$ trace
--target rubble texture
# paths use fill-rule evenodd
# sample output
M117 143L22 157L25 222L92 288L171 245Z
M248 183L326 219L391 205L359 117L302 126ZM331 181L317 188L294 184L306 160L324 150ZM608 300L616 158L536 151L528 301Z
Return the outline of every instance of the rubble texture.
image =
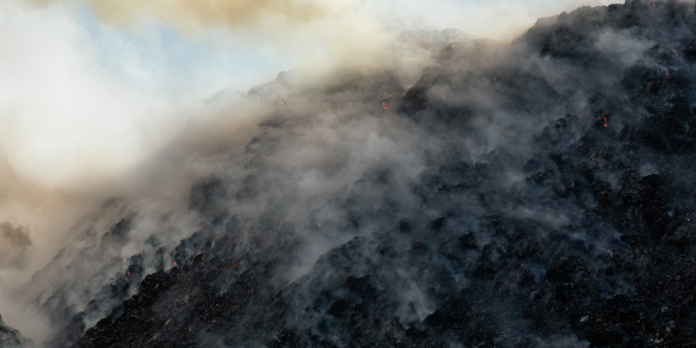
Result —
M172 250L161 246L161 234L147 240L147 252L128 259L129 269L97 293L85 293L91 302L86 308L69 307L61 290L41 301L44 311L66 325L51 345L81 347L696 347L696 234L696 72L696 10L687 2L634 0L622 5L578 9L538 23L509 46L479 40L444 41L434 54L436 60L415 86L405 90L390 73L356 76L325 90L294 90L286 75L250 91L249 97L273 99L278 91L289 91L277 113L263 122L242 155L230 156L228 168L192 185L188 209L201 219L199 230ZM123 212L123 219L74 261L76 265L92 259L116 257L137 216ZM104 260L106 279L117 272ZM291 107L299 103L318 105L300 111Z
M6 326L1 317L0 318L0 347L7 348L17 348L22 347L29 348L34 347L33 342L21 336L20 332L10 327Z

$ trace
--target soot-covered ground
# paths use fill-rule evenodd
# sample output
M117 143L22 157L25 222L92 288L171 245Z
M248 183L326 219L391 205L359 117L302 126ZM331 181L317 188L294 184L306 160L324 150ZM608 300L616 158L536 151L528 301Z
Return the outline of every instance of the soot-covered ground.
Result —
M304 209L297 193L271 198L264 194L276 185L276 157L295 144L294 135L307 124L284 112L259 126L263 131L246 146L245 167L251 174L233 178L221 174L203 179L192 186L189 207L201 217L201 229L171 252L160 248L160 271L145 275L144 255L131 257L129 270L99 295L123 300L92 328L84 326L90 307L75 314L53 303L67 323L51 345L79 347L667 347L696 347L696 233L696 71L696 15L693 5L675 1L633 1L623 5L580 9L541 21L509 46L500 47L489 42L447 43L437 54L437 64L425 70L419 83L404 91L387 74L360 79L324 93L330 97L351 90L375 110L361 111L362 118L389 120L388 126L407 130L381 129L385 137L393 136L397 154L414 152L421 169L407 180L402 166L366 166L358 180L299 215L296 208ZM305 247L328 233L334 241L301 273L292 265L313 249ZM127 216L101 239L118 244L137 216ZM256 216L230 211L228 202L248 202L265 199ZM259 94L284 81L284 77L250 92ZM338 163L326 170L332 176L346 169ZM164 267L169 252L177 266ZM154 236L146 242L155 250L159 242Z

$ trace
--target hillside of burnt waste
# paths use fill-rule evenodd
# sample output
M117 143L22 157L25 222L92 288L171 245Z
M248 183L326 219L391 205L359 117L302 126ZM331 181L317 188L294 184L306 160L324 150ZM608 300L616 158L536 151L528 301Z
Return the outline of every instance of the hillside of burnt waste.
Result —
M416 84L405 89L391 70L346 77L326 88L301 88L289 72L243 96L274 105L276 110L257 125L253 138L241 152L218 159L216 170L192 185L187 211L198 219L196 231L173 248L166 247L166 231L153 233L121 270L120 249L144 214L108 201L102 209L113 209L118 221L84 252L75 253L75 264L110 255L93 277L101 277L99 290L80 293L86 306L71 306L64 289L37 299L42 311L63 325L52 345L63 347L696 347L696 85L696 7L685 2L632 0L623 5L585 7L540 21L510 45L470 39L446 42L431 53L433 61ZM175 216L157 217L164 227Z

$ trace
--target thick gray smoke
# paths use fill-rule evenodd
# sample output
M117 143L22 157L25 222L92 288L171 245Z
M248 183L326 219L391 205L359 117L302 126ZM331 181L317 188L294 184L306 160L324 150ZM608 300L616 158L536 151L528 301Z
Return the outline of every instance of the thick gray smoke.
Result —
M614 140L641 139L659 149L661 145L639 122L659 114L692 116L690 94L690 84L678 92L658 92L635 93L644 76L670 87L664 76L677 80L675 67L690 77L690 61L677 60L691 50L693 6L662 1L657 8L635 1L623 6L584 8L540 22L511 45L473 39L454 31L415 31L404 33L385 50L385 62L362 69L337 69L318 73L301 69L281 74L273 81L242 93L223 93L187 112L197 118L156 154L114 184L113 194L71 227L65 248L11 296L54 324L52 345L61 346L80 340L82 345L118 344L133 337L165 345L179 343L226 346L378 346L384 342L414 346L439 343L458 346L588 347L593 333L577 338L574 324L589 321L591 300L636 296L638 283L610 270L631 253L625 238L638 230L656 234L684 203L659 203L658 197L644 201L647 211L629 212L638 225L626 227L601 215L620 216L607 197L618 191L628 201L630 182L637 182L641 196L675 172L672 189L688 188L692 165L657 155L640 158L624 147L605 150ZM15 254L6 262L15 262L32 244L28 227L4 223L0 231ZM564 302L589 313L570 322L556 305ZM674 18L674 25L644 28L641 23L660 23L661 18ZM413 67L428 63L413 86ZM125 330L125 319L143 322ZM676 122L675 129L686 134L685 122ZM591 293L593 297L578 299L568 294ZM644 212L661 225L640 220Z
M28 226L15 226L8 222L0 223L0 236L3 240L2 245L0 248L0 263L4 266L21 262L21 256L32 243Z
M495 245L495 237L481 227L487 223L486 210L469 192L442 194L434 205L423 203L422 183L439 178L443 159L458 157L464 167L495 161L496 149L506 146L510 160L499 176L477 183L492 191L515 189L526 179L521 167L532 154L532 138L552 119L569 109L582 110L581 97L575 96L566 103L556 104L567 71L535 57L524 60L509 60L528 49L523 46L503 46L484 40L473 40L449 32L407 32L391 49L416 54L430 53L437 66L425 70L419 83L407 93L407 87L399 78L399 72L388 68L378 72L340 74L334 79L308 79L301 71L280 74L275 81L211 106L213 114L230 113L228 125L217 117L187 130L144 168L127 176L141 194L107 200L101 208L73 227L72 241L41 271L16 291L15 296L38 304L37 310L55 323L71 323L69 335L77 335L111 313L120 302L137 293L140 282L146 275L187 265L190 257L215 246L215 236L231 236L236 242L233 249L224 251L241 272L274 254L286 261L270 275L273 282L302 284L291 314L303 330L326 320L325 314L307 313L304 309L322 288L333 287L349 274L357 280L374 275L395 300L393 311L407 326L422 322L437 309L426 279L413 274L432 272L418 265L419 255L463 229L471 231L472 245ZM508 215L536 222L543 229L567 228L572 207L554 208L534 205L501 210ZM527 86L501 93L502 84L490 79L488 73L503 68L521 76L541 76L539 80L522 80ZM463 124L443 124L442 117L454 118L455 114L436 115L417 103L422 99L464 110ZM471 280L442 260L431 260L453 276L453 287L466 288ZM400 256L384 265L384 255L363 245L386 243ZM178 242L194 233L211 239L202 245ZM331 258L338 248L359 252L347 260ZM220 293L234 291L235 281L221 278ZM198 182L189 193L188 184L198 176ZM438 80L447 74L460 81ZM515 102L534 107L520 110ZM56 334L67 340L65 328ZM496 260L498 252L493 251L487 257ZM409 93L426 93L409 99ZM431 236L431 228L441 232ZM485 257L472 253L469 258ZM491 313L501 314L503 307Z

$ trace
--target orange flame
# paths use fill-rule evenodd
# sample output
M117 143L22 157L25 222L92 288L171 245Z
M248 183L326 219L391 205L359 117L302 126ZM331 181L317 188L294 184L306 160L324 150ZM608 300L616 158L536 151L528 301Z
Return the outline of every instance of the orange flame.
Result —
M177 263L178 262L173 262L174 266L178 266Z
M385 102L384 103L383 101L382 106L386 112L387 111L391 108L391 105L392 107L391 103Z
M598 115L598 119L602 120L603 118L603 125L604 127L608 127L607 120L607 118L603 115Z

